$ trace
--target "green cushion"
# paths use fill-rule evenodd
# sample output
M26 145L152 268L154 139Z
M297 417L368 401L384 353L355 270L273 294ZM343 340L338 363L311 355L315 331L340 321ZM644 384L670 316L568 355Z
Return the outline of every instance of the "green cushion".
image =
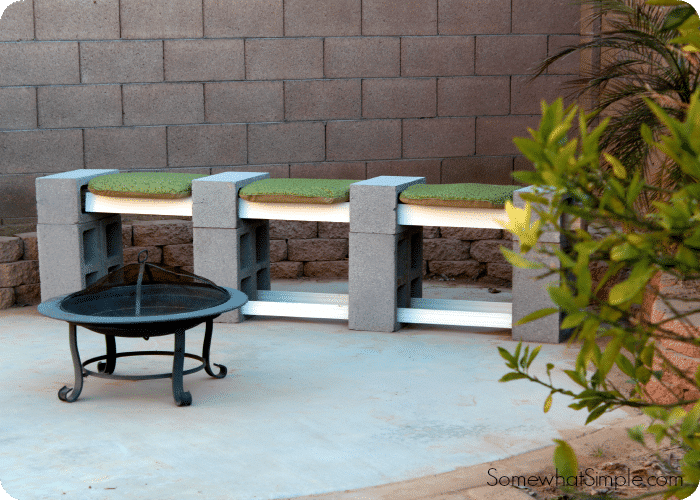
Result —
M288 178L277 178L275 179L266 179L254 182L246 186L239 191L239 197L247 201L262 202L328 204L348 202L350 185L358 181L355 180L323 179Z
M513 192L523 186L479 184L473 183L464 183L460 184L443 184L439 185L417 184L411 186L401 193L399 198L402 203L435 206L448 206L468 208L503 208L506 201L513 199Z
M131 172L127 173L110 174L96 177L89 181L88 190L92 193L104 196L117 197L125 197L167 199L186 198L191 196L191 188L192 180L206 176L201 174L158 172Z

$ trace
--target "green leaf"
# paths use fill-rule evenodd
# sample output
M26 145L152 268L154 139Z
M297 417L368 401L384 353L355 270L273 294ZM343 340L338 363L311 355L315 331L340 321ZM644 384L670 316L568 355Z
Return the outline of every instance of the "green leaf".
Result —
M612 305L620 305L633 299L636 297L656 271L645 262L637 262L634 267L628 279L612 287L609 294L609 303Z
M528 369L540 351L542 346L540 345L533 349L533 350L529 358L526 363L525 367Z
M625 179L627 174L625 168L619 160L611 155L607 153L603 153L605 159L612 165L614 175L620 179Z
M572 314L566 315L562 321L561 325L561 329L573 328L579 325L587 316L587 312L583 311L577 312Z
M543 264L536 262L530 261L526 259L521 255L501 245L500 250L501 252L509 263L516 267L526 269L541 269L545 267Z
M623 336L618 334L606 345L599 367L602 377L606 377L613 364L617 358L623 343Z
M553 307L551 308L546 308L535 311L527 315L519 320L515 325L521 325L531 321L533 321L552 314L560 312L558 308Z
M576 456L570 445L564 441L559 439L555 439L557 446L555 449L553 458L557 473L565 478L576 476L578 469L578 464Z
M688 18L695 14L695 9L687 4L683 6L678 6L674 9L669 12L666 18L662 29L665 31L669 30L673 30L677 28L683 24Z
M543 411L544 409L544 413L547 413L551 408L553 399L552 394L551 392L546 399L545 401Z
M595 420L604 414L610 407L610 405L602 405L590 412L590 413L586 420L585 425L586 425Z
M506 382L519 379L528 378L526 374L515 372L511 372L506 374L500 379L499 378L499 382Z
M627 429L628 436L634 441L644 446L645 444L644 438L643 434L644 426L640 424L631 428Z
M635 378L635 370L633 365L627 357L620 353L616 359L616 364L621 371L628 376L633 379Z

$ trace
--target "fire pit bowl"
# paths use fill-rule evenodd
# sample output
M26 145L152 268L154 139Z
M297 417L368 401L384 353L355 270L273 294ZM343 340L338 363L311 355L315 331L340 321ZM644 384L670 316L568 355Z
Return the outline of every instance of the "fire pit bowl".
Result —
M40 304L37 309L42 315L69 322L69 340L75 375L75 385L72 389L65 386L59 390L58 398L69 403L77 400L82 390L83 378L91 375L96 377L126 380L139 380L159 378L172 378L173 396L179 407L191 405L191 394L183 390L183 376L204 369L211 377L222 378L228 373L225 366L217 364L218 374L211 370L209 355L214 319L223 313L239 308L249 300L245 294L235 289L217 286L210 281L196 275L146 263L147 251L139 253L138 263L121 267L84 290L52 299ZM113 375L117 358L138 355L173 355L173 373L150 375ZM146 338L174 334L175 338L174 351L141 351L117 353L115 337L141 337ZM105 336L107 354L81 362L78 350L76 330L77 325ZM202 356L185 353L185 331L206 322ZM183 371L185 357L201 361L199 366ZM86 366L98 361L97 371L90 371Z

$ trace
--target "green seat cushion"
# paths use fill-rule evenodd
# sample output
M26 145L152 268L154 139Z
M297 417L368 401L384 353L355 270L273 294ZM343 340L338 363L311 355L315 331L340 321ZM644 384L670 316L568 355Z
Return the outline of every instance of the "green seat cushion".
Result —
M192 180L206 176L201 174L158 172L132 172L128 173L109 174L92 178L88 185L88 190L92 193L104 196L161 199L171 199L186 198L191 196L191 188Z
M399 197L401 203L434 206L446 206L468 208L503 208L507 200L512 201L514 191L523 186L497 185L470 183L462 183L460 184L442 184L438 185L416 184L411 186L402 192Z
M330 204L348 202L350 185L358 181L355 180L323 179L288 178L278 178L274 179L266 179L254 182L246 186L239 191L239 197L247 201L269 203L293 203Z

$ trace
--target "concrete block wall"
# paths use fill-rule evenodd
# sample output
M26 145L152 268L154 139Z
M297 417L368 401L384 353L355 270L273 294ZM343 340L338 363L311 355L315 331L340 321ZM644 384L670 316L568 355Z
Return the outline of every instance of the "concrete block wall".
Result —
M270 172L272 177L316 177L365 179L380 175L423 176L428 183L479 182L510 184L513 169L527 168L511 141L538 122L540 98L551 100L563 93L561 83L579 73L579 61L569 58L530 85L525 78L537 61L579 38L579 6L567 0L401 0L263 0L252 2L222 2L215 0L26 0L10 5L0 21L0 209L0 226L36 222L35 177L76 169L173 170L210 174L236 170Z

